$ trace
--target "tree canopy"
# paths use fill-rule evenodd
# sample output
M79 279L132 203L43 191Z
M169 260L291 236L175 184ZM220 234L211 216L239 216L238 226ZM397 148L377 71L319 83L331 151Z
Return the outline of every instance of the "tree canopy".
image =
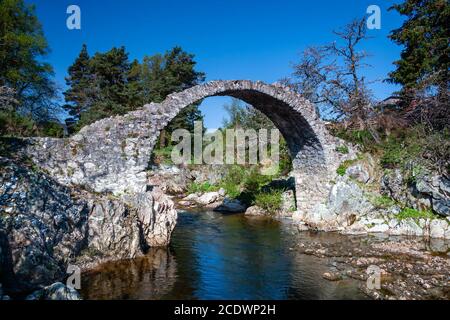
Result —
M449 25L450 17L450 6L447 0L407 0L402 3L394 5L389 9L394 10L407 18L401 27L392 31L389 37L398 44L404 46L400 59L395 62L396 70L389 74L391 82L402 85L402 91L403 95L420 90L433 88L437 90L442 94L448 94L449 78L450 56L449 42L450 36Z
M43 33L42 27L36 15L34 6L25 4L23 0L0 0L0 87L5 87L2 91L12 95L15 102L8 110L2 109L0 116L0 121L2 125L1 134L33 135L39 133L38 126L54 121L58 106L55 102L56 90L53 80L53 69L50 64L43 62L43 58L49 53L49 48Z

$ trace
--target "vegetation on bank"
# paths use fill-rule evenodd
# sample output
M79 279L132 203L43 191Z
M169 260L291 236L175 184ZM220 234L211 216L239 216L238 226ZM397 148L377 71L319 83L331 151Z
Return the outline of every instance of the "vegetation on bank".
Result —
M434 214L431 210L418 210L410 208L404 208L395 217L399 220L412 219L416 221L420 219L434 219L438 217L438 216Z
M247 167L238 165L231 165L227 167L225 176L216 184L211 184L208 182L197 183L193 182L188 186L187 193L196 193L215 192L222 188L225 192L228 198L240 200L248 206L256 205L269 212L274 213L282 208L282 194L287 188L271 186L271 182L276 178L280 178L279 174L270 176L261 174L256 166Z

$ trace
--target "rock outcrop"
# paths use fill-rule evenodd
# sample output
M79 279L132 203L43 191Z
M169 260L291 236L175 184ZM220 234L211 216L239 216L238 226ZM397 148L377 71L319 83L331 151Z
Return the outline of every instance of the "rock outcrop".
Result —
M399 215L402 210L397 204L391 204L379 207L370 200L373 195L362 187L362 181L356 178L363 176L363 181L370 181L363 175L355 174L355 170L348 170L344 176L338 176L330 192L326 203L320 205L312 212L307 213L295 212L294 218L302 228L309 228L327 231L338 231L345 234L382 233L390 235L402 235L419 236L450 239L450 217L445 218L433 217L407 217ZM402 181L403 177L397 171L395 183L389 180L389 190L398 196L397 201L409 204L425 203L419 198L415 198L412 194L408 194ZM434 192L434 197L438 198L442 195L436 193L439 188L427 189L418 186L423 190L428 190L430 195ZM386 189L386 176L381 181ZM441 197L442 202L449 198ZM442 183L434 184L440 187ZM418 210L423 207L417 206Z
M61 185L46 174L24 165L19 165L5 158L0 158L0 280L5 290L13 292L28 292L64 279L68 263L80 261L82 267L110 259L134 258L145 253L149 246L167 246L176 222L177 214L172 201L161 192L157 190L119 197L106 194L95 194Z
M65 286L62 282L58 282L53 284L42 289L36 291L26 297L26 300L82 300L80 295L75 289Z
M404 203L413 208L420 210L429 209L442 216L450 216L450 179L442 175L426 175L424 174L412 181L406 182L404 177L400 170L397 169L390 172L383 176L381 183L381 192L399 202Z

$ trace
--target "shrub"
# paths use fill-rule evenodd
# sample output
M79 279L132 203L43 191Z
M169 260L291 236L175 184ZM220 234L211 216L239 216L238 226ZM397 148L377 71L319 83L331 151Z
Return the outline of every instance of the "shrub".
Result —
M241 193L240 186L232 182L228 181L223 181L220 185L220 187L224 189L228 197L233 199L237 198L240 194Z
M260 174L257 167L252 167L249 171L246 176L244 182L244 189L249 192L253 192L253 193L257 192L265 185L271 182L272 180L272 176L264 175Z
M276 211L280 210L282 205L282 191L280 190L270 190L270 192L262 192L258 193L255 195L254 204L267 211L272 214L276 213Z

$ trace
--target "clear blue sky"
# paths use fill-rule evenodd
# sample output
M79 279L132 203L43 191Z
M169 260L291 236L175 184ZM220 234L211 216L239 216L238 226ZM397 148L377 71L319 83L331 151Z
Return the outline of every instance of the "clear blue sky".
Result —
M29 3L34 3L52 51L46 60L54 66L58 86L63 89L68 66L72 64L79 52L83 43L87 44L90 53L109 50L113 46L125 46L132 59L165 51L176 45L182 46L184 50L195 54L199 69L207 74L207 80L222 79L241 79L260 80L271 83L289 75L292 63L296 61L300 52L308 46L323 44L334 40L332 30L344 25L354 18L363 16L370 4L379 5L382 11L382 30L372 30L368 33L373 36L364 49L373 55L368 61L373 67L366 70L367 80L384 79L393 67L392 62L398 58L401 49L386 37L391 30L400 26L402 20L397 13L386 9L397 1L383 0L319 0L311 1L295 0L259 1L251 0L108 0L25 0ZM219 127L225 114L222 107L228 98L210 98L205 100L201 108L208 128ZM82 30L67 30L66 25L66 8L73 3L80 6L82 14ZM385 83L378 83L371 86L378 100L389 96L396 88Z

